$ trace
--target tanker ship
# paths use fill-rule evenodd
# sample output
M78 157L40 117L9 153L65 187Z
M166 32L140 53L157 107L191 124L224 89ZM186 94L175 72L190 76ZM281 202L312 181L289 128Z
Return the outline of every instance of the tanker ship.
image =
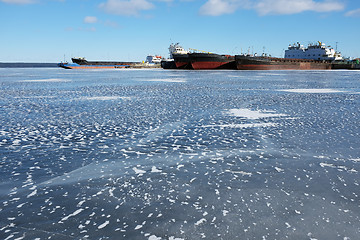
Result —
M175 65L177 69L193 69L197 70L206 69L236 69L235 58L234 56L226 55L221 55L213 53L195 49L189 49L193 51L192 52L184 50L180 45L176 44L177 45L171 45L169 49L170 53L174 60Z
M332 69L332 63L343 59L340 54L330 47L326 47L324 43L318 41L318 44L310 44L306 49L299 43L289 46L285 53L285 58L276 58L263 54L262 56L240 55L235 55L236 66L238 70L323 70Z
M234 56L226 55L221 55L213 53L208 52L204 52L202 53L189 53L190 62L193 69L197 70L214 69L236 69L235 58Z

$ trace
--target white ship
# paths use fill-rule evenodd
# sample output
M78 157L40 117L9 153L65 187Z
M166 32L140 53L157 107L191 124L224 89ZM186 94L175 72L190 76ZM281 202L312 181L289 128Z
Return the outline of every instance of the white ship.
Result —
M299 43L294 44L289 46L287 50L285 50L285 58L298 59L324 60L328 61L343 60L343 58L340 53L337 52L332 48L330 46L328 47L323 43L322 42L318 42L318 44L309 44L307 48L305 48Z
M163 56L155 55L149 55L146 57L146 61L145 61L146 63L155 64L159 64L163 58L161 57Z

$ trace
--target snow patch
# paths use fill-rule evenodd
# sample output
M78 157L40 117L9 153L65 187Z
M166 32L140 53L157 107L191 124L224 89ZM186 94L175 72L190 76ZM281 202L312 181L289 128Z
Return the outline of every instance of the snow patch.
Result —
M346 91L334 89L282 89L278 91L282 91L284 92L301 93L341 93L346 92Z
M257 119L266 118L279 117L283 117L287 115L283 114L277 114L270 111L261 111L246 109L231 109L227 111L226 110L225 114L230 116L239 117L243 117L249 119Z

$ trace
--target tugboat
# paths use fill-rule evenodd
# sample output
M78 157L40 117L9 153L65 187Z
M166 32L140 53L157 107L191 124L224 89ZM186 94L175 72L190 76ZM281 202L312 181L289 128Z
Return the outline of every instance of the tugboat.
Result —
M174 44L171 44L169 48L170 58L174 60L175 65L177 69L192 69L189 58L189 51L185 50L182 46L178 45L180 44L178 43Z

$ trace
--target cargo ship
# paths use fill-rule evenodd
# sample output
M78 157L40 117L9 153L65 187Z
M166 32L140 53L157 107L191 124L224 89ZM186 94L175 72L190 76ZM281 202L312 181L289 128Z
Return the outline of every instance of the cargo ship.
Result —
M106 69L113 68L159 68L161 67L160 62L162 58L161 56L154 55L148 55L145 62L126 62L104 61L88 61L84 58L72 58L73 63L59 63L58 66L67 69L96 69L103 68L101 69L108 68Z
M276 58L273 57L261 56L235 55L236 66L237 70L325 70L332 69L332 65L331 61L326 61L303 59Z
M220 54L201 52L203 53L188 53L189 57L192 68L196 70L200 70L219 69L236 69L235 58L234 56L228 55L218 55Z
M238 70L327 70L333 68L333 62L342 60L341 54L337 52L332 48L326 47L324 43L318 41L318 44L310 44L306 49L299 43L293 45L289 45L288 49L285 52L285 58L276 58L263 54L262 56L240 55L235 55L236 66Z
M141 63L137 62L126 62L106 61L87 61L86 59L81 57L82 58L71 58L73 63L62 62L58 64L58 66L67 69L94 69L103 68L107 69L112 68L128 68L136 65Z
M72 58L72 62L75 64L81 65L94 66L100 67L101 66L116 66L121 65L119 66L125 65L129 65L129 66L141 63L139 62L127 62L109 61L88 61L84 58L80 57L82 58Z
M177 43L177 44L169 46L170 55L174 60L175 64L171 64L170 60L163 60L162 64L163 68L172 68L176 67L178 69L193 69L197 70L206 69L236 69L235 58L234 56L226 55L222 55L204 51L190 48L192 52L185 50Z

